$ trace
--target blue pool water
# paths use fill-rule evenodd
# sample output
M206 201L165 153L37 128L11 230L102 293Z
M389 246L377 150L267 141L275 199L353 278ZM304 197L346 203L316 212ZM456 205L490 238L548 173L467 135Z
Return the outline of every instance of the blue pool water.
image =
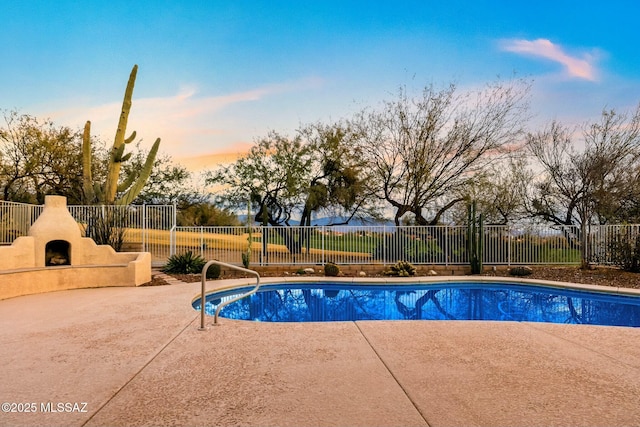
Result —
M447 283L436 284L365 285L316 283L273 284L263 285L258 293L228 305L221 310L220 316L232 319L271 322L288 322L378 320L491 320L589 324L640 327L640 297L615 295L591 292L526 285L494 283ZM220 302L246 292L253 287L247 287L207 295L204 311L211 316ZM195 309L200 310L200 298L193 303Z

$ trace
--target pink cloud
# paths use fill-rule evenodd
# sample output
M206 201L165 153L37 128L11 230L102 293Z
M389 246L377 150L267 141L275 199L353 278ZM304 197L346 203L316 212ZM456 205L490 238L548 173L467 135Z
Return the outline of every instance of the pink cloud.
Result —
M195 87L185 87L176 94L162 97L137 98L134 91L132 110L129 117L128 134L135 129L138 138L143 140L143 146L148 148L157 136L162 138L161 151L180 157L185 157L209 152L211 145L215 145L222 151L253 139L252 129L246 127L246 121L251 121L250 117L239 117L235 123L219 119L219 114L231 106L240 103L257 102L282 93L300 92L321 87L324 82L317 78L306 78L298 80L261 86L243 91L214 96L202 96ZM45 115L50 117L58 123L81 128L86 120L92 120L92 134L101 136L105 142L111 143L117 125L122 101L118 101L98 105L68 108L49 112Z
M580 57L571 56L564 51L561 46L553 43L547 39L537 39L532 41L520 39L505 40L501 44L502 50L519 54L527 55L544 58L561 64L565 69L568 76L592 81L596 81L596 70L593 63L595 58L591 55L584 55Z

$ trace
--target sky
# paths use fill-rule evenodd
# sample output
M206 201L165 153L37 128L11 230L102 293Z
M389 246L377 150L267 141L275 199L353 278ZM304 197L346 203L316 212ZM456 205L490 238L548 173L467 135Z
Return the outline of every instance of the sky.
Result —
M304 123L336 121L395 97L401 85L417 95L427 84L443 88L455 82L462 91L516 76L532 80L530 127L541 126L554 119L573 125L596 119L604 108L630 112L640 101L640 33L637 29L640 2L634 1L456 1L360 1L198 0L184 1L0 0L2 63L0 67L0 110L14 110L78 129L91 119L92 134L109 144L113 141L128 76L134 64L139 66L127 134L134 129L146 149L160 136L160 151L193 170L213 168L218 160L246 152L255 140L274 130L290 136Z

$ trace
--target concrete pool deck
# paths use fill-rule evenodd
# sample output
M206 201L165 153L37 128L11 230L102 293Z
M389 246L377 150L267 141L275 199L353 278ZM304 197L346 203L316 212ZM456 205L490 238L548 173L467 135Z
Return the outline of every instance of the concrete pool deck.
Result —
M0 426L165 426L553 426L640 426L640 328L631 328L504 322L376 321L276 324L221 320L221 325L199 332L199 313L190 308L192 299L200 293L200 283L178 283L171 286L85 289L26 296L0 301Z

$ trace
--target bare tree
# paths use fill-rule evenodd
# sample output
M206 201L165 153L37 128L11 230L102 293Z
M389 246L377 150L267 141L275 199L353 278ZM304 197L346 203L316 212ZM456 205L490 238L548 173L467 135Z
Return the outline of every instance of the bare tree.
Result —
M614 110L603 111L600 122L589 125L584 134L587 155L591 158L585 163L593 165L587 170L588 181L592 189L594 212L598 223L623 222L638 222L640 218L637 210L640 191L640 103L633 113L618 114Z
M638 193L640 162L640 105L632 115L618 114L613 110L603 111L599 122L587 124L582 128L582 138L576 141L571 130L554 120L548 128L527 136L527 147L543 171L541 177L531 184L527 207L529 215L557 225L580 226L576 236L580 243L583 266L588 266L590 254L585 240L587 228L592 223L605 223L612 220L623 221L630 220L629 213L634 211Z
M524 198L526 187L532 178L532 171L527 168L527 159L524 150L516 150L500 161L491 164L485 173L477 177L466 190L466 197L477 202L478 211L483 213L485 225L508 225L526 216ZM464 224L467 220L467 206L457 205L450 216L455 224Z
M541 177L533 183L527 211L532 215L557 225L576 225L609 222L613 219L620 221L629 220L623 208L637 194L640 156L640 105L631 116L617 113L613 110L603 111L599 122L585 125L582 130L582 138L576 141L572 130L554 120L548 128L527 136L527 147L543 171Z
M455 84L439 91L427 86L419 98L410 97L405 89L401 89L397 100L385 102L380 110L364 111L357 116L354 122L360 136L359 146L375 178L370 181L373 193L395 210L395 223L399 225L402 216L412 212L418 225L430 225L437 224L445 212L464 199L468 187L486 172L489 165L507 151L510 145L517 143L527 119L528 108L527 97L529 85L521 80L508 83L495 83L475 93L457 94Z
M580 178L581 171L580 166L584 161L584 155L576 151L571 140L571 130L554 120L549 127L527 136L527 147L544 171L541 179L533 184L533 192L528 198L527 210L532 216L557 225L571 225L580 224L583 218L579 217L578 206L586 190L585 185Z

